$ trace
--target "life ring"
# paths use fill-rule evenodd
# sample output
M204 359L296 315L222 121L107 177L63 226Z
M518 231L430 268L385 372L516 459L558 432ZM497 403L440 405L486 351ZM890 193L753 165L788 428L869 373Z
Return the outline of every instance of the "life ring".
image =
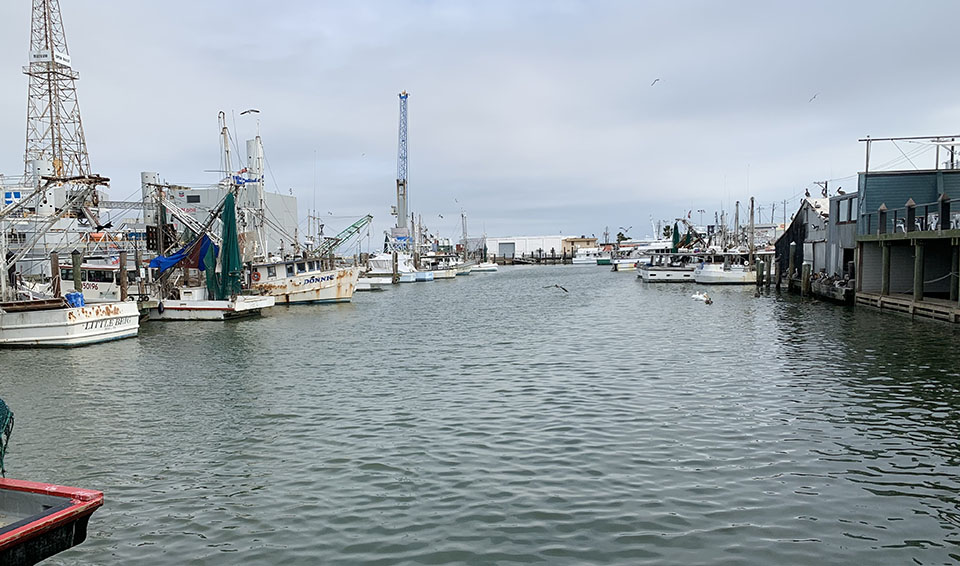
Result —
M257 271L253 271L251 277L254 282L258 282L260 280L261 276L259 272Z

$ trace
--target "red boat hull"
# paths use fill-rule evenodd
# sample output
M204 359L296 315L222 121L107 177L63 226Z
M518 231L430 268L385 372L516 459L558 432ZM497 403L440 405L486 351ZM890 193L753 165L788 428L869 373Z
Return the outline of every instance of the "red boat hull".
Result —
M90 515L103 504L103 492L25 481L0 478L0 520L0 544L0 564L7 566L30 566L80 543L85 539L87 525Z

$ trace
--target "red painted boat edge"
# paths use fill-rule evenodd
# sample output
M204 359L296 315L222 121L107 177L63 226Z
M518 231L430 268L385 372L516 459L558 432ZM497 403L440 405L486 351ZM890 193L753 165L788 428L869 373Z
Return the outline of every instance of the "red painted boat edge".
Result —
M20 527L0 536L0 552L9 548L23 541L45 533L57 527L91 514L103 504L103 493L93 490L4 478L0 478L0 489L19 491L49 495L69 499L72 504L66 508L51 514L29 524Z

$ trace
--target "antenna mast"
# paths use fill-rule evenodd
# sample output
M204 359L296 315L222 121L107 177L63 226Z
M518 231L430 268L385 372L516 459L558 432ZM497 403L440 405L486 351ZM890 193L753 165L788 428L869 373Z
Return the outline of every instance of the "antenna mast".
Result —
M56 176L63 177L90 175L89 157L82 126L75 82L79 77L79 73L72 69L60 11L59 0L33 0L32 8L29 64L22 69L29 78L25 162L25 174L29 175L32 169L31 163L36 160L44 160L50 163Z

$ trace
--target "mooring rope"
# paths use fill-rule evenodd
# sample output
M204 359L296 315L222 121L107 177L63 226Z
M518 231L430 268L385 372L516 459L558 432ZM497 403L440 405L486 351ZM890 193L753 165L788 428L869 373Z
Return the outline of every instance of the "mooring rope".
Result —
M929 280L924 281L924 284L933 283L947 278L948 277L956 276L959 274L951 272L941 277L935 279Z

